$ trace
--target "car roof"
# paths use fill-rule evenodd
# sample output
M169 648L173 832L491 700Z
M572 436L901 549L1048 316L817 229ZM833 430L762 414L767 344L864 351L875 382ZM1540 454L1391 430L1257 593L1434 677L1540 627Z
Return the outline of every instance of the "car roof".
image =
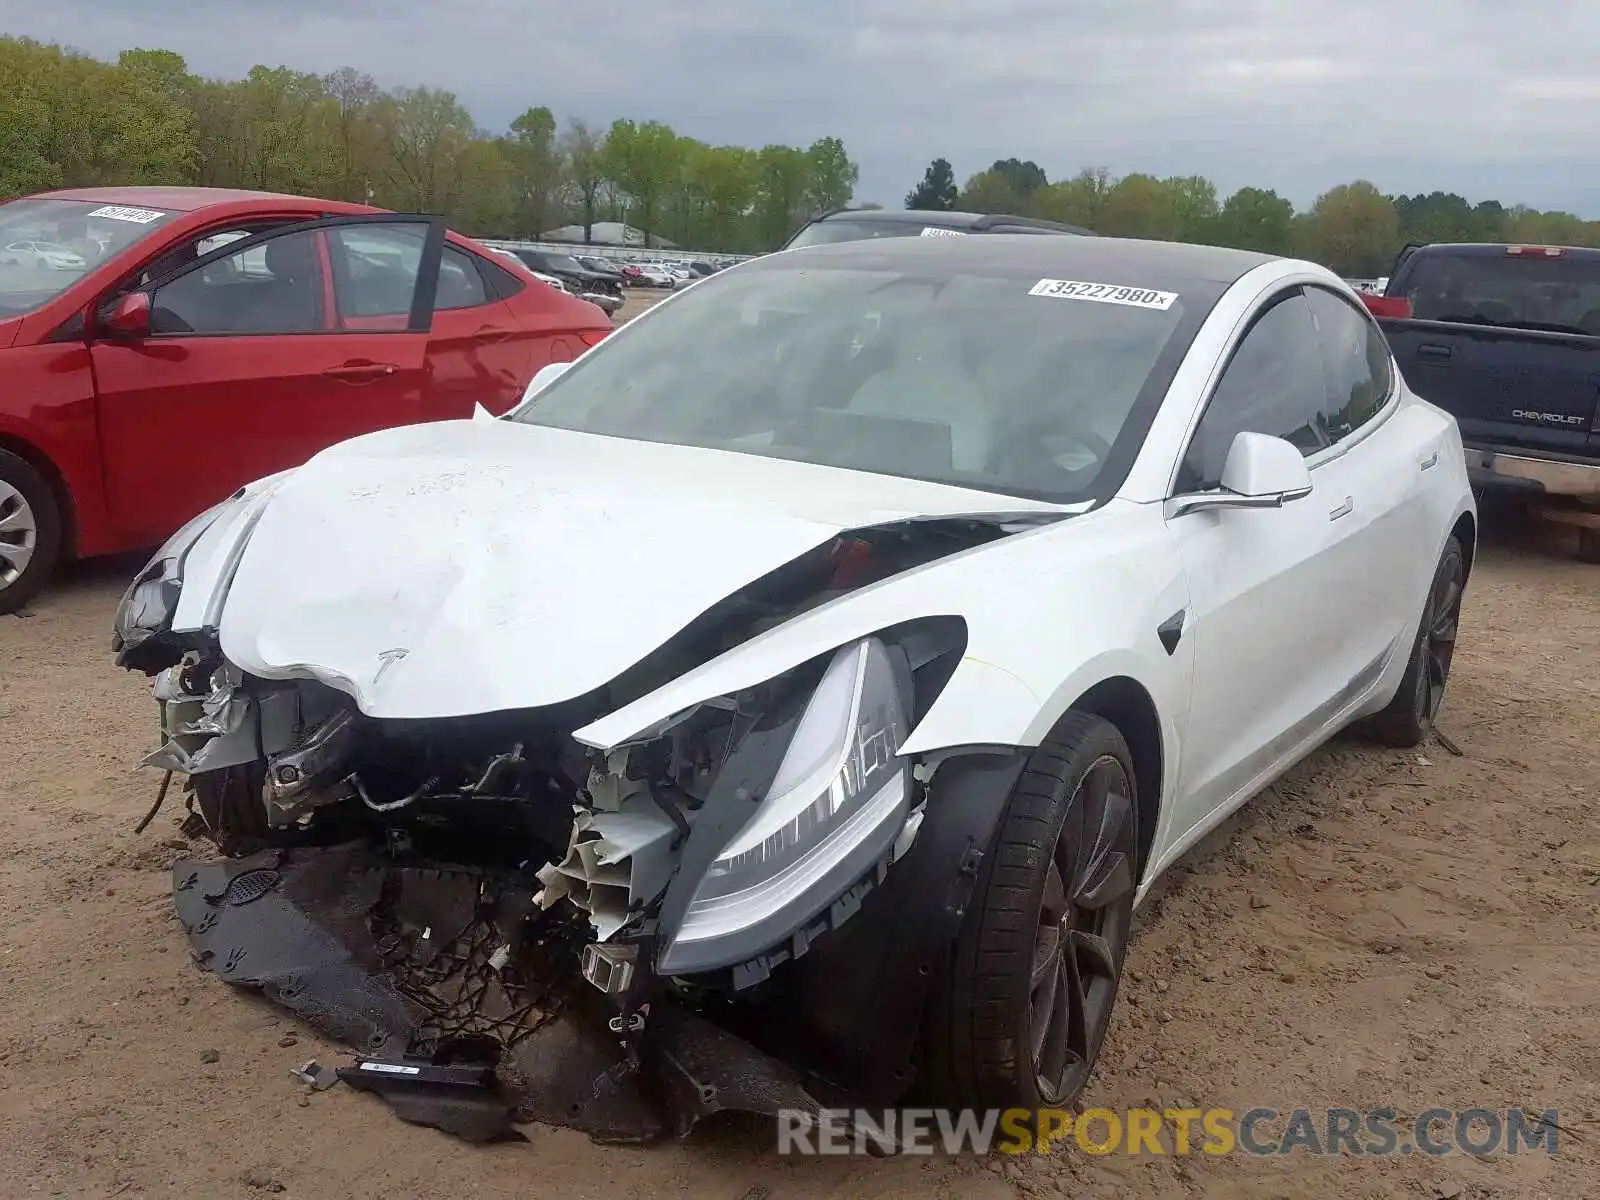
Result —
M1197 244L1108 237L1044 238L1020 234L997 234L978 238L890 238L832 243L796 248L753 261L749 266L813 262L865 269L902 269L920 264L946 267L952 274L988 268L1023 273L1036 272L1042 277L1162 288L1164 280L1204 281L1219 286L1219 293L1253 268L1278 260L1281 256Z
M98 187L56 190L39 194L37 198L64 199L98 203L148 207L173 212L190 212L225 204L269 201L278 202L289 208L302 207L315 212L375 213L382 210L363 205L262 191L238 189L197 187L132 187Z
M1047 229L1083 235L1093 235L1090 230L1047 219L1000 213L980 213L950 210L898 210L845 208L818 216L813 223L832 220L894 224L916 224L941 228L983 231L994 224Z

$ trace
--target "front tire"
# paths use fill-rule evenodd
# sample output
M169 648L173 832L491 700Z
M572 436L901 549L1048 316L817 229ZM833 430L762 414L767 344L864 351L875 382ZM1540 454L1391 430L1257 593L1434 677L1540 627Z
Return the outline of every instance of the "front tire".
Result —
M61 555L63 527L61 508L47 480L30 462L14 454L0 449L0 615L16 612L37 594L52 574Z
M1423 741L1431 729L1442 702L1453 660L1465 580L1465 556L1461 542L1453 534L1446 542L1427 595L1409 663L1398 690L1390 704L1371 719L1368 726L1375 740L1397 747L1415 747Z
M262 793L265 779L264 765L258 760L247 764L199 773L193 778L196 804L209 836L221 854L232 857L251 854L267 844L270 834Z
M1136 779L1129 749L1118 729L1095 714L1069 712L1033 754L1014 788L994 841L984 857L959 935L940 979L935 981L923 1041L926 1082L946 1102L963 1107L1032 1109L1070 1104L1086 1085L1109 1025L1131 929L1138 845Z

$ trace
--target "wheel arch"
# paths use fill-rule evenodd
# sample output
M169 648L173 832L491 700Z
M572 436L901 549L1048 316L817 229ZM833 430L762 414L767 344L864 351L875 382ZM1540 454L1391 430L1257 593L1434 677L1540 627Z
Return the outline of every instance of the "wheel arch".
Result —
M1463 579L1470 577L1475 555L1477 530L1476 520L1472 511L1466 511L1459 516L1450 532L1461 543L1463 551Z
M62 527L61 555L64 560L76 557L78 542L78 521L71 490L61 469L51 457L34 443L16 435L0 431L0 449L22 459L39 472L50 489L57 505Z
M1159 713L1150 692L1134 678L1123 674L1104 679L1090 687L1068 706L1068 710L1093 713L1116 727L1127 743L1133 759L1137 788L1138 846L1137 878L1142 878L1153 848L1162 804L1165 763L1164 743Z

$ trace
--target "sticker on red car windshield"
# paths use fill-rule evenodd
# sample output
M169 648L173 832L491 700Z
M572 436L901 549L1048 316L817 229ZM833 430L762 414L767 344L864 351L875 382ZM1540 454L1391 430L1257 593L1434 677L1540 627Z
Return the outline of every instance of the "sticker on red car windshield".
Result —
M1179 297L1176 293L1143 288L1074 280L1040 279L1029 291L1028 295L1084 300L1167 311Z
M920 233L921 237L963 237L967 235L964 231L935 227L924 227Z
M161 211L132 207L109 205L95 209L86 215L91 218L101 218L140 224L149 224L164 218L167 214Z

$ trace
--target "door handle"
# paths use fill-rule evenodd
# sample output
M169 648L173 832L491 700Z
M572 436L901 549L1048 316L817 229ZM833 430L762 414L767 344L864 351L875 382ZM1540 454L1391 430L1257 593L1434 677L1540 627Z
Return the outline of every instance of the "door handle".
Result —
M1448 361L1454 357L1454 347L1446 344L1424 343L1418 345L1416 351L1417 357L1438 361Z
M344 364L326 369L322 374L326 377L352 383L370 382L396 373L398 369L396 365L389 363L359 362L349 362Z
M1420 461L1419 466L1420 470L1426 471L1436 466L1439 460L1439 453L1436 449L1431 455Z
M1352 497L1346 497L1342 503L1330 511L1329 516L1329 520L1337 520L1350 514L1353 510L1354 505Z
M473 336L479 340L490 343L500 342L510 336L511 331L503 328L491 326L484 326L476 330Z

